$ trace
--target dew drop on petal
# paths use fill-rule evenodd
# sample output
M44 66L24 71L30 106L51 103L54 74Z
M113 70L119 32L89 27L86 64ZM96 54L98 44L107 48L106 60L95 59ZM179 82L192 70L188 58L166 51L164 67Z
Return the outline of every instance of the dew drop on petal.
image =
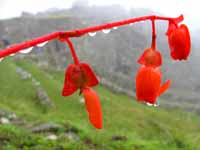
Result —
M146 102L146 105L149 106L153 106L153 104Z
M27 54L25 53L30 53L33 49L33 47L31 47L20 51L20 53Z
M118 27L113 27L114 30L118 29Z
M107 34L112 30L108 29L103 29L102 31L103 33Z
M46 42L44 42L36 45L39 47L42 47L46 45L48 42L47 40Z
M89 34L88 32L89 36L93 37L94 36L96 35L96 32L89 32Z

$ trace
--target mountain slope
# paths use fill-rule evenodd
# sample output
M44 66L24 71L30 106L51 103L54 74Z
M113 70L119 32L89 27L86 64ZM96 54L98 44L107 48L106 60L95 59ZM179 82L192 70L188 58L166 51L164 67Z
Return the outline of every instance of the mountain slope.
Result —
M167 150L184 149L192 149L190 150L200 149L200 136L198 133L200 129L200 118L192 114L183 112L180 110L172 109L168 110L156 107L148 107L144 105L136 103L132 98L119 94L110 92L110 91L102 86L95 87L95 90L99 93L102 105L104 126L103 130L96 130L88 122L84 104L80 102L81 97L77 93L69 97L62 97L61 92L64 76L64 72L56 72L53 70L45 70L37 66L26 60L13 60L9 58L4 60L0 64L0 80L1 84L0 89L0 109L5 109L15 113L26 121L26 126L14 125L15 124L6 125L0 125L0 148L5 149L79 149L140 149L148 150L163 149ZM62 125L63 127L53 134L58 135L58 139L54 141L47 139L43 133L37 134L30 132L28 126L32 126L43 122L54 122ZM36 95L37 87L33 85L33 79L39 82L38 86L44 89L54 104L54 107L50 108L46 108L40 104L37 96ZM77 141L70 140L62 137L63 133L70 130L75 132L81 139ZM23 79L16 73L16 69L20 67L31 74L31 78Z

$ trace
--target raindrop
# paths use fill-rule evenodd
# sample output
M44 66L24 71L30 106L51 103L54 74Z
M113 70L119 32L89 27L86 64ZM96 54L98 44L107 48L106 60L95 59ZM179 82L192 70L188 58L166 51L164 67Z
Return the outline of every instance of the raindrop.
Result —
M16 53L12 53L11 55L10 53L10 56L14 56L15 54Z
M39 47L42 47L46 45L48 42L47 40L46 42L44 42L36 45Z
M80 101L80 103L84 104L85 102L84 98L81 98Z
M158 107L159 106L159 102L158 101L154 104L153 105L154 107Z
M33 47L31 47L20 51L20 53L27 54L25 53L30 53L33 49Z
M89 32L89 34L88 32L89 36L93 37L94 36L96 35L96 32Z
M102 31L103 33L107 34L112 30L108 29L103 29Z
M113 27L114 30L118 29L118 27Z

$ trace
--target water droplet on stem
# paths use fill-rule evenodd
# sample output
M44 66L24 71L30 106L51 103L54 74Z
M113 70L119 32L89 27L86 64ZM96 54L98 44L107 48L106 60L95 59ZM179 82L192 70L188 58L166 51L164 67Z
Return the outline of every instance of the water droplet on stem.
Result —
M89 36L93 37L94 36L96 35L96 32L89 32L89 34L88 32Z
M20 51L20 53L27 54L25 53L30 53L33 49L33 47L31 47Z
M0 58L0 62L2 62L4 58Z
M48 42L47 40L46 42L44 42L36 45L39 47L42 47L46 45Z
M106 34L110 33L111 30L109 29L103 29L102 32Z

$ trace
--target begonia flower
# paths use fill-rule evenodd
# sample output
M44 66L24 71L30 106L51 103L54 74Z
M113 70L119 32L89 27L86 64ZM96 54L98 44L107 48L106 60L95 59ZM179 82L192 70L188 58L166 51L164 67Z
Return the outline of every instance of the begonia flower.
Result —
M172 58L172 59L177 60L187 60L188 56L189 56L191 47L191 43L190 36L188 28L185 24L182 24L179 26L173 23L169 23L169 25L168 30L166 34L168 37L168 42L170 49L170 54Z
M65 76L65 78L64 85L62 93L63 96L68 96L72 94L79 89L82 90L82 88L86 87L87 86L91 87L96 86L99 82L95 74L89 65L85 63L80 63L78 64L70 64L66 71Z
M164 93L169 87L171 83L171 81L169 80L162 85L161 84L162 76L161 72L157 66L157 68L146 66L141 66L138 71L136 77L136 96L138 101L148 102L149 103L154 104L156 101L157 97Z
M88 117L91 123L95 128L100 129L102 128L102 117L101 106L98 95L91 87L96 86L99 82L96 76L91 68L88 64L84 63L80 63L76 64L70 64L66 71L64 85L62 93L63 96L68 96L72 94L79 89L81 90L79 91L83 94L85 101L86 108L88 113Z

